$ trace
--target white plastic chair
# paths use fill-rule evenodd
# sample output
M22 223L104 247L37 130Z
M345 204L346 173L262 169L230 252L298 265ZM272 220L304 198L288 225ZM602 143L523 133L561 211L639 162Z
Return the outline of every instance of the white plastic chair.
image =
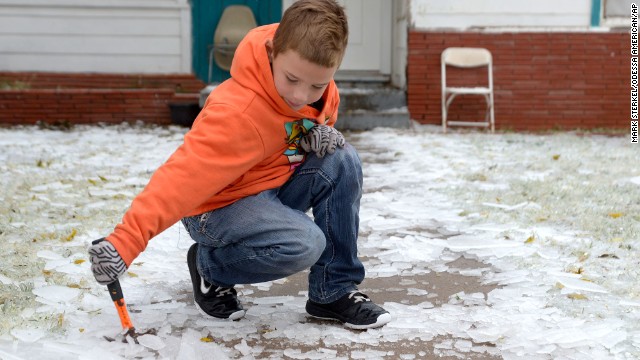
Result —
M229 71L235 51L239 43L249 31L258 25L251 9L245 5L230 5L225 8L222 14L214 33L213 43L209 50L209 63L208 82L211 82L213 64L215 60L217 66L224 70Z
M481 48L451 47L444 50L441 56L442 96L442 122L443 130L446 134L447 126L465 126L490 127L492 134L495 130L494 107L492 54L486 49ZM486 100L487 106L484 121L449 121L447 118L449 108L454 98L459 95L482 95ZM446 74L447 66L462 68L470 68L487 67L488 78L486 87L451 87L447 86L447 76Z

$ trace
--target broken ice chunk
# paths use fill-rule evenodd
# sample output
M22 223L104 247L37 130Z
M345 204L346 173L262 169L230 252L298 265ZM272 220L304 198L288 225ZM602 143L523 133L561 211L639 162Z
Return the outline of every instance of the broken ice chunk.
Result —
M147 334L145 335L139 336L137 339L140 344L144 346L153 350L159 350L165 347L166 345L164 341L159 337L155 335Z
M65 303L70 301L74 299L80 295L80 290L78 289L55 285L45 286L38 288L32 290L33 293L44 300L49 302L60 303Z
M601 286L594 283L578 279L561 277L562 278L558 278L558 282L564 286L562 293L569 293L586 291L587 292L604 293L608 293L608 290Z
M28 343L32 343L37 341L45 335L45 331L40 329L29 329L23 328L21 329L12 329L10 333L18 340Z

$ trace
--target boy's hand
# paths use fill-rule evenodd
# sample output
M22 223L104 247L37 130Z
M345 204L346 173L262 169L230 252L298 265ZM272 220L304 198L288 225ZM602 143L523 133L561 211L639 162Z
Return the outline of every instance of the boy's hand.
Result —
M103 285L107 285L115 281L125 272L127 268L122 258L112 244L103 238L93 241L91 246L88 250L89 255L90 255L91 269L97 282Z
M307 152L314 152L318 158L322 158L326 153L333 154L337 146L342 147L345 145L345 139L339 131L332 127L325 125L317 125L312 128L309 131L305 136L301 138L300 143L301 147Z

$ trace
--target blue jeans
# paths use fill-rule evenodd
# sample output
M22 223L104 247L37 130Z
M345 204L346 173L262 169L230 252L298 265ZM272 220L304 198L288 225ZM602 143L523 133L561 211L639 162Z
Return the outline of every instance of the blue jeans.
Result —
M249 284L269 281L285 277L309 268L309 299L318 303L329 303L354 290L364 277L364 268L357 256L357 243L360 201L362 193L362 173L360 160L355 150L349 143L338 150L320 159L313 154L308 155L306 161L295 170L288 182L278 189L267 190L255 195L241 199L228 206L182 220L191 237L199 244L197 263L199 272L204 279L217 286L230 287L236 284ZM306 213L309 209L313 209L313 220Z

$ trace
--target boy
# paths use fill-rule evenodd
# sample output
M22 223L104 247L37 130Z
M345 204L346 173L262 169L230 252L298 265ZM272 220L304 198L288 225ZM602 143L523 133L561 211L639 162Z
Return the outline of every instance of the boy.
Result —
M213 317L237 320L244 316L245 311L238 300L234 285L269 281L285 277L309 268L309 297L305 310L314 317L341 321L349 328L362 329L380 327L391 320L390 314L356 289L364 277L364 267L357 257L358 212L362 189L361 164L356 152L332 126L336 122L339 97L333 77L346 50L348 29L344 10L333 0L299 0L286 10L281 23L259 27L251 31L237 48L231 68L231 77L214 90L179 148L153 175L144 190L137 196L113 233L90 247L89 252L95 279L103 285L115 281L144 249L151 238L181 219L195 243L188 251L187 261L193 285L195 302L201 311ZM313 208L313 220L304 213Z

